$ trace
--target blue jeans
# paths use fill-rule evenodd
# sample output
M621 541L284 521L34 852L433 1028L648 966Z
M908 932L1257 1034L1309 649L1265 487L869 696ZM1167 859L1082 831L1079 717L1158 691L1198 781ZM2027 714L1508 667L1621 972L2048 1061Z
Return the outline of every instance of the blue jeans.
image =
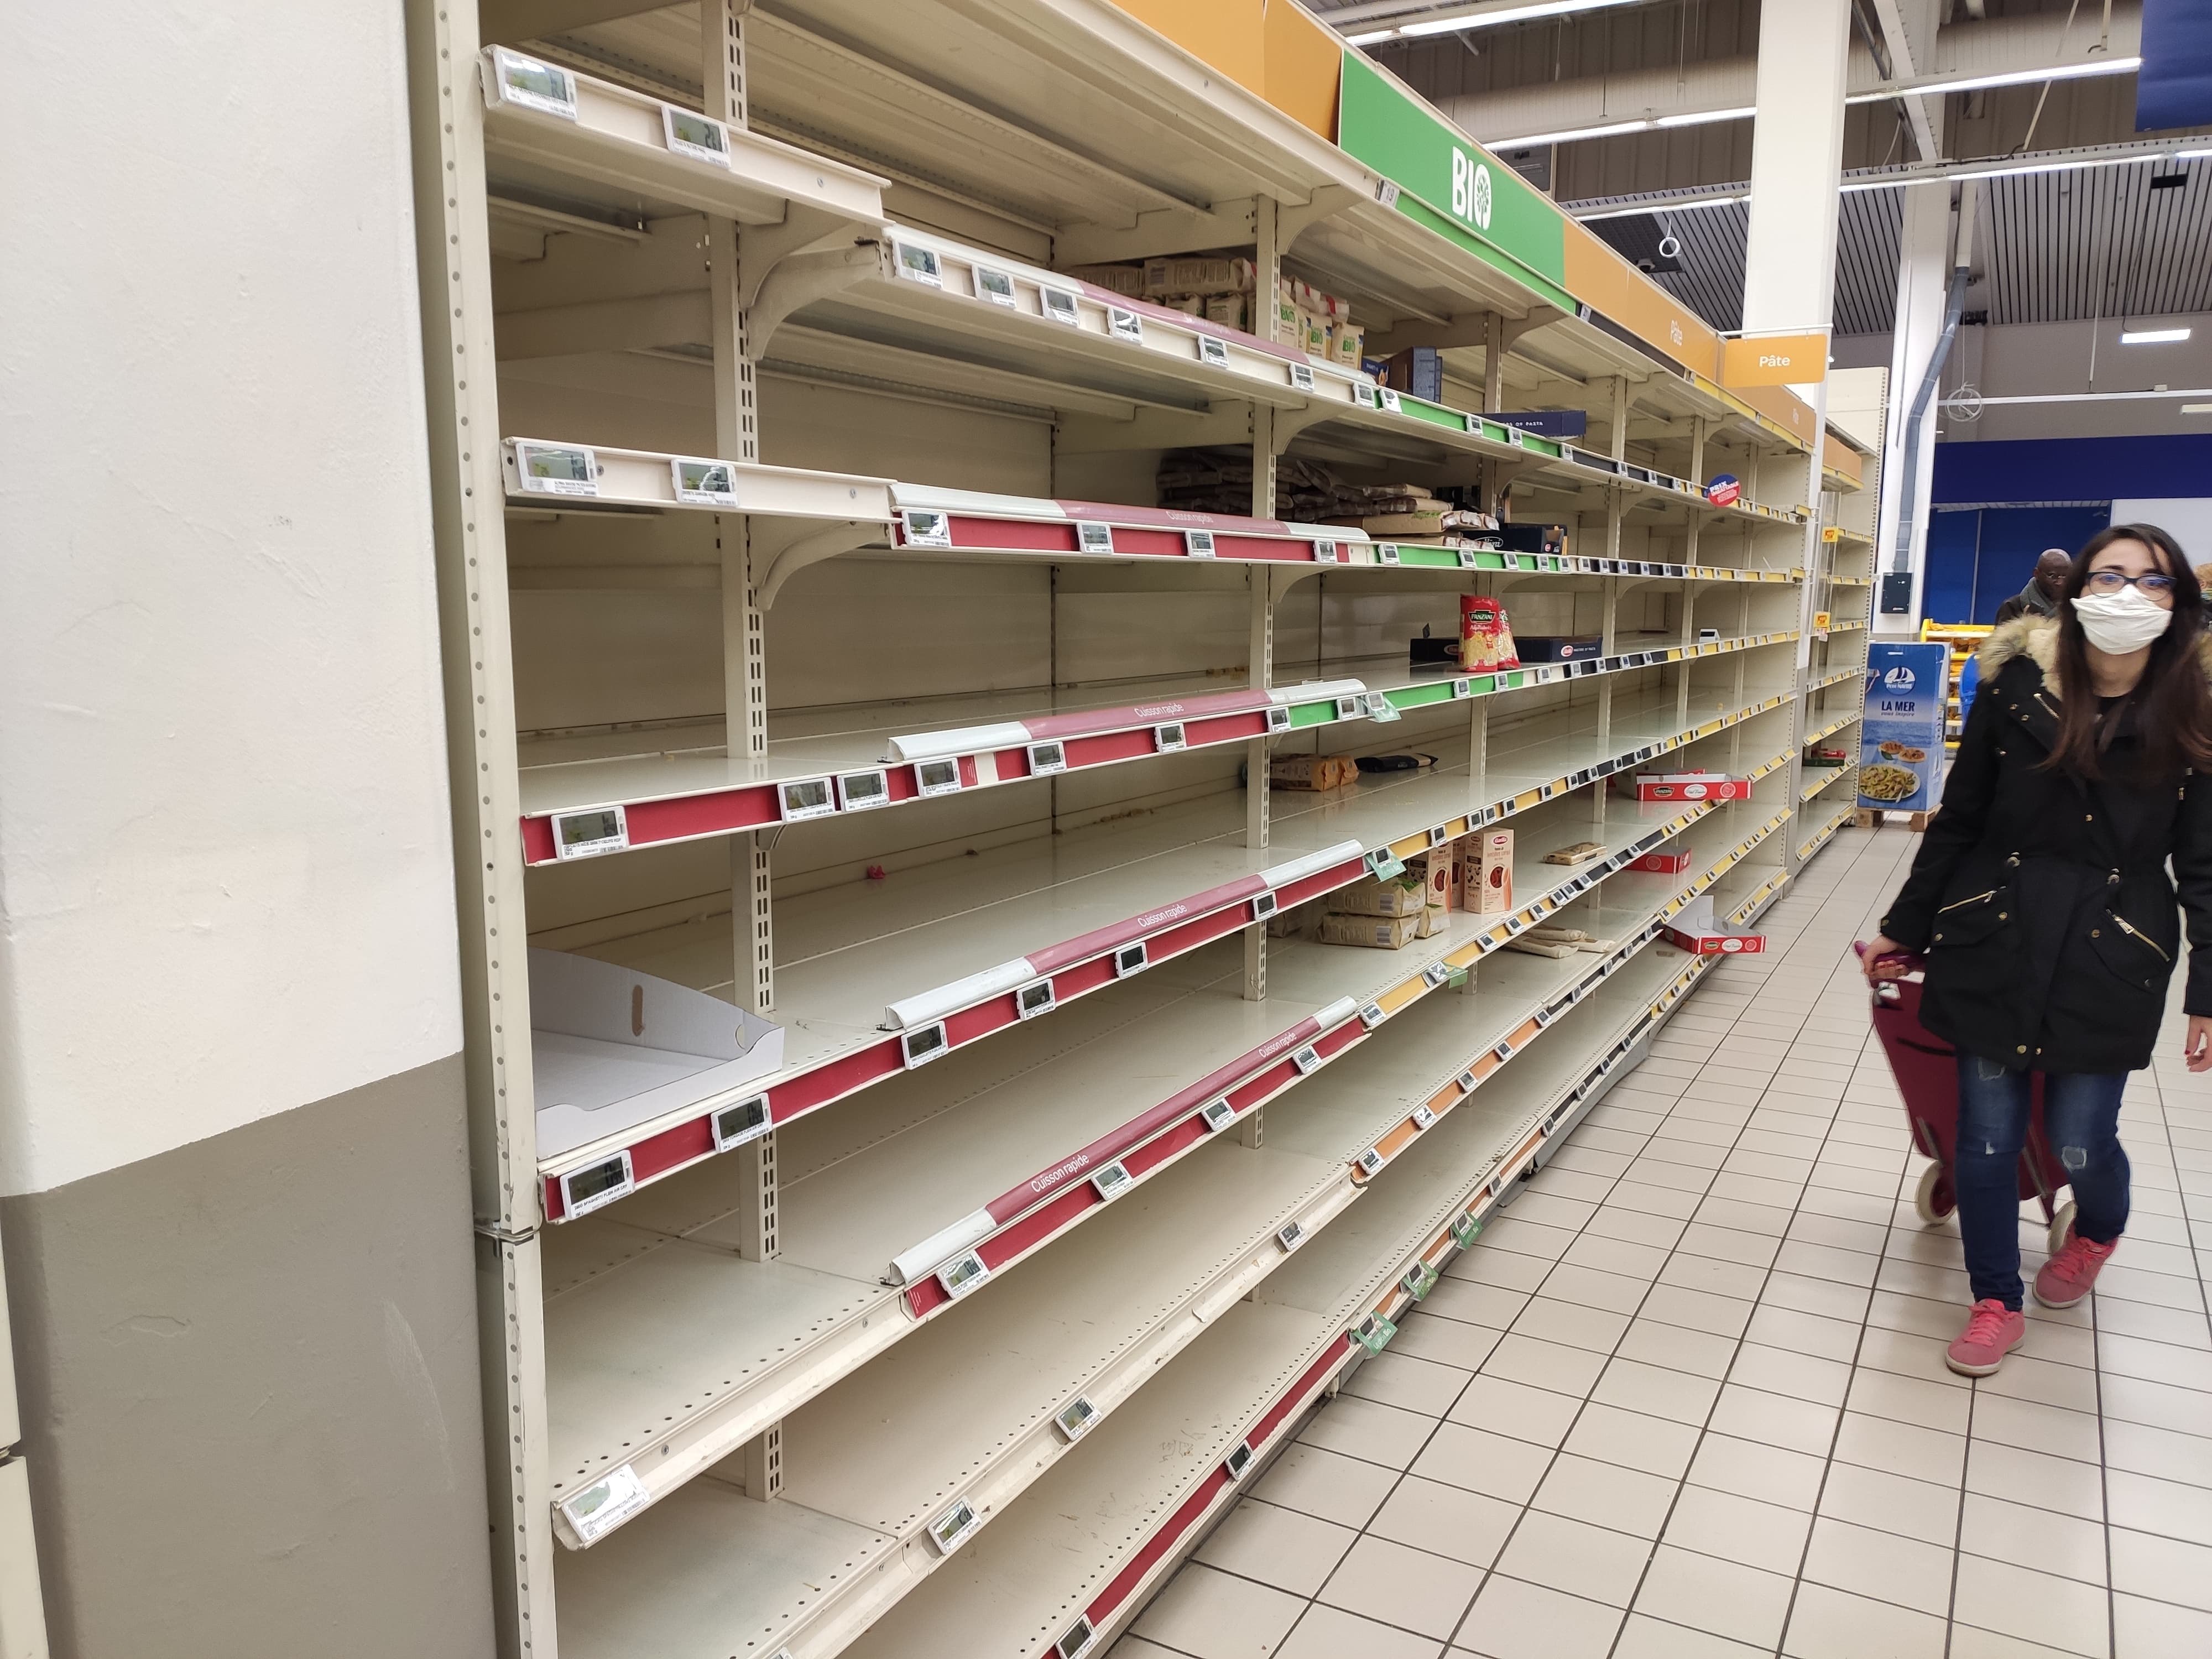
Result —
M2022 1306L2023 1287L2020 1273L2018 1164L2026 1138L2031 1107L2032 1076L1961 1052L1958 1055L1960 1113L1953 1182L1973 1298L1998 1300L2014 1310ZM2076 1206L2075 1232L2091 1242L2106 1244L2120 1237L2130 1211L2130 1164L2117 1136L2117 1121L2127 1073L2046 1074L2044 1128L2050 1146L2068 1173Z

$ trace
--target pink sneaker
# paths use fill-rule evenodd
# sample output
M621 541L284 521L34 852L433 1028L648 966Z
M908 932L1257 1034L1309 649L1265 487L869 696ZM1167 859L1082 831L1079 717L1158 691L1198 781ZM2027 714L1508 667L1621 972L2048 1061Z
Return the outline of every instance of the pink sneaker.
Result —
M2026 1339L2024 1314L2007 1308L1999 1301L1993 1298L1978 1301L1972 1309L1966 1329L1947 1351L1946 1363L1954 1372L1970 1376L1987 1376L1997 1371L2005 1355Z
M2039 1271L2033 1284L2036 1299L2049 1309L2070 1308L2088 1296L2101 1269L2115 1251L2118 1240L2102 1245L2080 1237L2069 1229L2065 1243Z

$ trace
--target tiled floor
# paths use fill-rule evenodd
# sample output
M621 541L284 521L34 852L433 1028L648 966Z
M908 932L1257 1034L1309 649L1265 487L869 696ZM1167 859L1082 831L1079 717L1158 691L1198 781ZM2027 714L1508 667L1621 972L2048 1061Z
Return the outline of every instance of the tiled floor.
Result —
M2203 1276L2212 1270L2212 1075L2193 1079L2168 1059L2130 1083L2122 1127L2135 1170L2135 1220L2093 1301L2057 1315L2030 1304L2029 1340L1996 1376L1970 1386L1941 1364L1966 1301L1955 1225L1923 1231L1910 1202L1919 1170L1847 950L1888 901L1914 840L1896 830L1844 833L1765 918L1771 952L1719 968L1520 1201L1457 1262L1384 1354L1362 1367L1139 1618L1112 1659L1741 1659L1778 1653L1796 1659L2206 1659L2212 1655L2212 1343Z

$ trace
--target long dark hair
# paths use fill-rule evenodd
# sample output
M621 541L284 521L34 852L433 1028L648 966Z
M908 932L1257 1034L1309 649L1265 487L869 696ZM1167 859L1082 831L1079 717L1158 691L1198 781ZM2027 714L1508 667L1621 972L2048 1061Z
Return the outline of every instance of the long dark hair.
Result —
M2092 561L2116 542L2136 541L2148 548L2173 582L2173 621L2153 645L2142 678L2130 695L2145 767L2154 773L2178 773L2185 767L2212 770L2212 692L2198 653L2203 630L2203 587L2181 550L2169 533L2152 525L2115 525L2094 535L2073 558L2058 607L2057 665L2064 690L2057 738L2046 765L2088 780L2102 776L2098 742L2099 709L2087 656L2087 642L2071 602L2084 591Z

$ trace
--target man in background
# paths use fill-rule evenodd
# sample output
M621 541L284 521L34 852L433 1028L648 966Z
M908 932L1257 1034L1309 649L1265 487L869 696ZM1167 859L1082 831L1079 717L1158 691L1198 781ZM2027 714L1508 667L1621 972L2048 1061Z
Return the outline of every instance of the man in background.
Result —
M1995 625L2001 626L2024 615L2053 616L2071 562L2071 556L2059 548L2046 549L2038 558L2031 579L2019 593L2002 603L1996 614Z

